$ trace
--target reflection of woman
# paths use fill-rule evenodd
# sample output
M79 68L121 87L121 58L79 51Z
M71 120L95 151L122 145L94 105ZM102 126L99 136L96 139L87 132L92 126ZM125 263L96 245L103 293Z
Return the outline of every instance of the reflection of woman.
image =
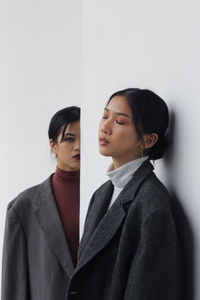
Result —
M64 300L66 296L68 282L76 263L76 256L79 240L79 187L80 153L80 109L77 107L68 107L57 112L51 120L49 128L50 147L57 157L57 168L55 173L42 183L36 186L30 188L18 195L8 206L5 231L3 255L2 290L2 300Z
M110 167L107 174L110 180L103 184L94 194L90 202L83 235L79 250L78 264L70 281L68 292L68 299L124 300L181 300L181 279L182 275L180 251L175 227L169 203L169 196L166 189L153 172L153 167L149 160L155 160L162 157L166 147L165 132L168 125L168 110L164 101L150 90L128 89L113 94L108 101L99 129L99 141L100 153L105 156L112 156L113 163Z

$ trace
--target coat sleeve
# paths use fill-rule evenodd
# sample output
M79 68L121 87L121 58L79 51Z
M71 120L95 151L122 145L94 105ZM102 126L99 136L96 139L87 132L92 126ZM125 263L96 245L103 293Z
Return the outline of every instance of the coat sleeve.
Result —
M124 300L178 300L182 299L182 261L175 226L171 214L168 210L157 210L150 214L142 226L140 240L138 247L132 261L126 287Z
M26 244L26 239L22 227L16 214L12 206L10 204L7 210L5 229L4 238L3 252L2 271L2 289L1 300L29 300L28 291L28 270Z

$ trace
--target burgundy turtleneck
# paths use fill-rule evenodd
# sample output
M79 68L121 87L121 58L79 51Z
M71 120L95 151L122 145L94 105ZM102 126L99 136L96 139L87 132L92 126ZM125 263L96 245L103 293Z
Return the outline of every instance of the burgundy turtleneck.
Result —
M79 243L79 217L80 195L80 171L66 171L62 170L57 167L56 171L52 178L53 189L58 209L63 226L64 231L68 245L72 258L75 267L77 260L77 254Z

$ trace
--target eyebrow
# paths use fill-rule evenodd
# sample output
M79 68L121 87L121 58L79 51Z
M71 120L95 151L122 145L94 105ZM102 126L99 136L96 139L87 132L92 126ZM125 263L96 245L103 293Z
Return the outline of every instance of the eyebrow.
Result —
M74 136L72 137L76 136L76 134L70 133L65 133L64 136Z
M119 115L127 117L129 119L131 119L129 115L125 113L119 112L114 112L118 115ZM103 109L106 110L107 112L111 111L106 107Z

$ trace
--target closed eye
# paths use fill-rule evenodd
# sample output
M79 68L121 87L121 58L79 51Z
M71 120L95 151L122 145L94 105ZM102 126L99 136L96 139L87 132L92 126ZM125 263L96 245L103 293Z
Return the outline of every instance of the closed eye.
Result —
M121 121L116 120L116 123L122 125L126 124L123 122L119 122Z

